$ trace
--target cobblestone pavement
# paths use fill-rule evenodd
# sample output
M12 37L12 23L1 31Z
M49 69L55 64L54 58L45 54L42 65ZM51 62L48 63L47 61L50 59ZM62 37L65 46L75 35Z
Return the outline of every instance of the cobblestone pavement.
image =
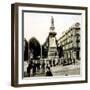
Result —
M54 77L55 76L60 76L58 75L62 76L73 75L79 75L80 73L80 65L69 65L67 66L60 66L52 67L51 69Z
M66 65L66 66L61 65L53 67L51 67L51 69L53 76L62 76L75 75L80 75L80 63L79 62L77 63L74 65L75 64L70 65ZM35 76L37 77L39 76L42 77L40 76L45 76L45 73L42 73L42 71L38 72L37 72ZM27 64L25 62L24 65L26 65L26 67L24 68L24 72L26 70Z

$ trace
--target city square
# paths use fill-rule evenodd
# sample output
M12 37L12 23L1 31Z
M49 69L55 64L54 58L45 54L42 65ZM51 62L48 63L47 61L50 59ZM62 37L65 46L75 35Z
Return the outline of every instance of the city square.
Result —
M32 37L28 42L24 37L24 77L34 77L51 76L63 76L76 75L80 75L80 24L81 23L77 22L70 26L72 27L68 27L68 30L67 30L63 32L62 33L59 38L58 40L56 37L58 33L55 30L55 23L54 18L55 17L51 16L50 24L51 23L49 30L50 29L47 37L46 38L46 39L42 45L41 45L37 39L38 38ZM41 38L43 38L42 36Z

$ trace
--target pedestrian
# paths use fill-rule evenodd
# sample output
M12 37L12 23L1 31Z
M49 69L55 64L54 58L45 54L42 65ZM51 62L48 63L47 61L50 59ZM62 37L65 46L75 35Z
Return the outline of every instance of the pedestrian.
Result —
M45 62L43 60L42 67L42 72L45 72Z
M47 63L46 68L46 69L50 67Z
M75 57L73 60L74 66L75 64Z
M31 74L32 64L30 62L27 68L27 75L28 77L32 75Z
M48 67L46 72L46 76L53 76L52 71L51 73L50 67Z
M53 66L55 66L55 60L53 60Z
M37 62L36 67L37 65L37 70L39 73L40 69L40 62Z
M33 75L34 77L36 74L36 65L35 61L32 65Z

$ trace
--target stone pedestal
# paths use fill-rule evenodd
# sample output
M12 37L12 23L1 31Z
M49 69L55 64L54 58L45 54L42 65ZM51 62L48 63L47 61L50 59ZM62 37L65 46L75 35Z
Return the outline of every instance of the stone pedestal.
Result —
M56 33L54 32L50 32L49 35L49 43L48 56L49 59L54 59L57 55L57 50L56 39L55 35L56 37Z

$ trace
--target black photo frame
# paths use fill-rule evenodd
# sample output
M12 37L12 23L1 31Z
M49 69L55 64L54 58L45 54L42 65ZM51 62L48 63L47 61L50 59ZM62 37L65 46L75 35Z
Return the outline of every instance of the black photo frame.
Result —
M88 45L87 47L88 39L87 37L88 33L88 25L87 21L88 19L87 15L88 13L88 9L87 7L77 6L71 6L55 5L50 5L40 4L24 3L15 3L11 5L11 85L15 87L29 86L33 86L50 85L67 84L83 83L87 83L88 81L88 57L87 59L88 51L87 53ZM49 14L65 14L69 15L67 14L78 15L82 15L82 30L81 34L85 35L84 42L84 46L83 48L82 42L81 40L81 45L80 49L85 48L81 51L85 50L84 51L84 55L83 52L82 53L84 56L84 63L81 64L80 70L81 69L83 68L81 67L84 67L82 71L84 76L82 77L84 78L80 78L69 80L62 80L57 81L59 80L54 81L56 80L54 79L58 77L48 77L47 80L45 77L40 79L42 80L40 82L39 79L38 79L33 82L32 83L33 78L27 81L27 78L24 83L23 79L24 81L23 76L23 72L22 70L24 69L23 65L25 64L18 62L21 61L22 63L23 59L23 55L24 55L23 49L25 48L22 48L20 47L24 47L22 40L23 42L24 40L24 18L25 12L37 13L42 14L42 13ZM58 9L59 10L62 9L59 13ZM20 52L22 56L19 55ZM38 30L35 31L38 33ZM82 62L82 58L81 57L81 62ZM21 43L21 44L19 43L20 41ZM21 50L22 49L22 50L23 51L19 51ZM35 8L33 9L30 8ZM36 9L37 7L37 11ZM21 19L21 23L20 21ZM18 48L21 48L21 49L20 49ZM83 64L84 66L82 66ZM20 76L21 74L21 78ZM46 79L47 81L45 81ZM82 40L82 37L81 38ZM22 58L19 58L20 57Z

